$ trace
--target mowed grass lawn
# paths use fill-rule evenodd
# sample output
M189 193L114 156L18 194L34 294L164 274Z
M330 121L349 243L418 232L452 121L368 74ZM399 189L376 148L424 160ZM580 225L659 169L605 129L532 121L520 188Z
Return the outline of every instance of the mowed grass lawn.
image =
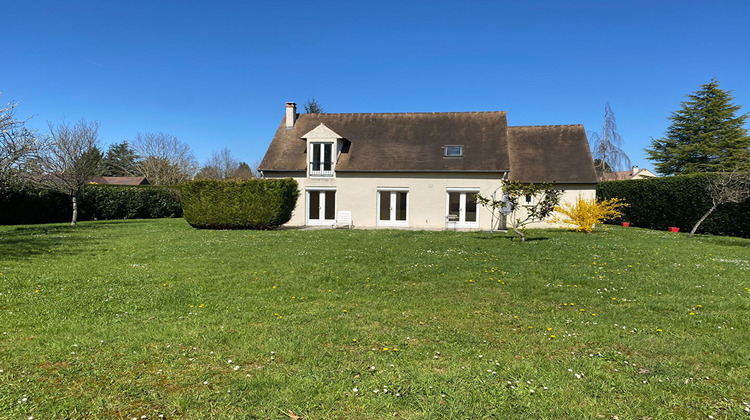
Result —
M434 419L529 418L747 418L750 412L750 240L707 236L686 239L687 235L620 227L584 234L554 230L533 232L525 244L503 233L333 230L229 231L192 230L183 219L81 223L76 229L62 225L0 227L0 418L151 418L372 419L389 417Z

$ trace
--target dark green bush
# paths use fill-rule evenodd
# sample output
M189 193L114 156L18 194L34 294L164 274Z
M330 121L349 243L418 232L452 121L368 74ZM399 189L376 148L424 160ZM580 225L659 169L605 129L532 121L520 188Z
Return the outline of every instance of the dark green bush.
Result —
M193 227L215 229L269 229L277 227L289 221L296 204L299 193L297 182L291 179L254 179L252 180L201 180L189 182L182 185L182 202L185 220Z
M706 187L711 180L716 178L718 174L696 174L690 175L636 180L600 182L597 187L597 197L604 199L616 197L625 199L630 206L624 209L622 219L609 221L611 223L630 222L633 226L664 230L669 227L678 227L684 231L689 231L700 218L713 205L706 191ZM704 233L729 236L750 237L750 199L744 203L720 205L699 228L697 233Z
M81 220L135 219L148 218L182 217L179 188L166 186L149 186L89 185L84 188L79 198L80 204L79 208Z
M91 220L181 217L182 211L178 187L146 186L87 185L79 196L79 220ZM70 222L72 216L72 203L69 196L48 190L25 186L15 186L0 190L0 225Z
M69 196L52 191L25 186L8 186L0 189L0 224L5 225L47 223L70 222L72 215L72 203Z

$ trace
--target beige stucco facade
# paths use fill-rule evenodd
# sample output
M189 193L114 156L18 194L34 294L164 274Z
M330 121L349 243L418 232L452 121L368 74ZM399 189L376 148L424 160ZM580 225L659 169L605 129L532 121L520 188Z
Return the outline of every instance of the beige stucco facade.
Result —
M308 177L294 172L284 173L277 172L265 175L269 178L291 177L299 183L300 195L296 207L288 226L334 226L339 211L350 211L355 228L385 228L490 230L494 223L495 229L504 227L504 221L495 220L488 209L478 206L474 214L472 205L467 203L476 193L489 198L495 193L498 199L502 193L500 189L505 173L408 173L336 173L331 177ZM572 202L581 194L586 198L592 198L596 195L592 184L562 184L557 187L566 191L560 202ZM380 199L387 200L396 194L405 199L406 214L401 213L388 215L388 203L381 203ZM459 209L458 216L448 219L449 205ZM550 227L546 222L532 224L531 227ZM317 208L311 215L310 205ZM326 218L326 207L329 213Z

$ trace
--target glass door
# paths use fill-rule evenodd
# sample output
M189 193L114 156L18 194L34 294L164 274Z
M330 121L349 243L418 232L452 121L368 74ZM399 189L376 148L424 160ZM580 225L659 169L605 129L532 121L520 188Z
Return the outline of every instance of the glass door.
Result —
M335 223L336 219L336 190L307 190L307 200L307 214L308 218L307 223L309 225L331 225Z
M392 190L378 190L378 226L408 226L408 191Z
M467 228L478 228L478 217L476 200L474 197L479 191L448 191L447 196L447 215L446 220L450 227Z

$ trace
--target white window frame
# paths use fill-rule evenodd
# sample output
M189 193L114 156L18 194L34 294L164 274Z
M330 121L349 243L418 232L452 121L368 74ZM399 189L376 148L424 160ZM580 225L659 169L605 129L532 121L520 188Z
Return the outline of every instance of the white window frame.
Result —
M376 218L377 226L390 227L409 227L409 215L410 211L409 209L410 199L409 188L401 188L377 187L376 208ZM406 220L395 220L396 211L395 204L395 195L399 192L406 192ZM381 195L382 192L391 192L391 199L390 220L381 220L380 217Z
M309 143L308 158L308 175L311 177L333 177L335 164L337 151L335 142L325 141L313 141ZM331 170L326 170L322 168L325 163L325 152L324 154L325 146L329 146L331 151L331 163ZM321 160L319 163L321 168L317 170L313 170L314 156L314 150L316 146L320 147Z
M460 193L460 204L459 217L458 221L452 222L447 222L448 227L463 228L479 228L480 214L480 207L477 202L476 221L472 222L468 222L465 220L466 216L466 203L468 198L475 194L479 194L480 190L479 188L447 188L446 190L445 201L446 205L445 209L446 221L450 212L450 193Z
M319 204L319 215L323 217L320 219L310 219L310 192L332 192L336 193L337 189L334 187L310 187L305 189L306 193L305 195L306 201L305 205L306 215L306 225L311 226L323 226L334 225L336 222L336 218L338 206L338 194L335 194L334 204L333 219L325 219L325 194L318 195L320 199Z

